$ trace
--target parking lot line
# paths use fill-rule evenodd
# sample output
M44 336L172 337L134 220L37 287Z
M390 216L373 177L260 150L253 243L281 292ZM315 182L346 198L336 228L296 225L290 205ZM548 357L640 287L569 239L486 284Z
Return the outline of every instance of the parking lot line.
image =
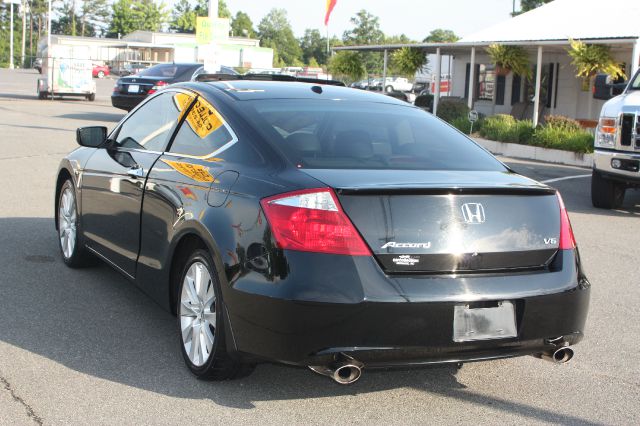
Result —
M544 180L540 181L541 182L547 184L545 183L549 183L567 180L581 178L590 177L593 175L589 174L585 174L583 175L577 175L562 177Z

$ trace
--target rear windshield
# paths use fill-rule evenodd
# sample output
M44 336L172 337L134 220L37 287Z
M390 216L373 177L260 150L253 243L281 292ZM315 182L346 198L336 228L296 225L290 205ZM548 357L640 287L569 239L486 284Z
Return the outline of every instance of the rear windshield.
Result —
M196 67L189 65L163 64L160 64L151 67L142 71L137 75L141 76L152 77L156 77L173 78L182 74L186 71Z
M498 171L506 170L501 163L458 131L428 113L414 107L381 103L334 100L286 99L244 101L242 109L250 122L298 168L338 169L465 170Z

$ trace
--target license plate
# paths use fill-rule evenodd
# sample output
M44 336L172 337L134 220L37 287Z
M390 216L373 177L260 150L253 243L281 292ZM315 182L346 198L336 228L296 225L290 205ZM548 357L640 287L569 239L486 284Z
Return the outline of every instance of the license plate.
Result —
M517 336L514 304L509 301L501 301L497 307L483 308L470 308L469 305L455 305L454 310L453 333L453 341L458 342L510 338Z
M127 91L130 93L138 93L139 91L139 85L129 85Z

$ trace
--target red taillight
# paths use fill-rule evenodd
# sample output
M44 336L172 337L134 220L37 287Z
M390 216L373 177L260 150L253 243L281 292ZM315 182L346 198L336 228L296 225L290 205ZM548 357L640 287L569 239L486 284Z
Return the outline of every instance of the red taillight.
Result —
M560 208L560 238L559 249L563 250L576 249L576 243L567 211L562 198L559 192L556 192Z
M368 256L372 254L364 241L342 209L333 191L327 187L307 190L296 191L262 199L261 204L275 240L278 247L284 249L313 252L359 256Z
M164 87L169 85L170 84L164 81L159 81L146 93L151 94L152 94L156 92Z

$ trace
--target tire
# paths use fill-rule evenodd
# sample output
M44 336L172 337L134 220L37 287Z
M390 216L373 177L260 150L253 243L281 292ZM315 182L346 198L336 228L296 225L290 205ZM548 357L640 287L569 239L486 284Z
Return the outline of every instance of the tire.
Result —
M101 79L105 77L105 73L103 71L99 71L97 74L97 76L100 80Z
M390 86L386 86L385 91L388 93L395 91L394 90L393 86L389 85Z
M42 91L38 90L38 99L41 100L45 100L47 97L47 93Z
M77 207L76 196L73 184L71 180L66 180L60 189L56 206L58 225L58 243L62 258L65 264L72 268L78 268L88 266L94 264L94 258L87 252L82 243L81 232L79 224L79 217Z
M248 375L253 370L253 366L241 362L230 357L226 349L224 315L222 307L221 291L215 268L208 252L198 248L188 258L179 277L179 288L176 311L181 351L185 362L190 371L199 379L208 380L228 380Z
M598 172L595 169L592 173L591 188L591 197L593 206L598 208L609 209L619 208L623 202L626 189L625 185L605 178Z
M95 101L95 93L93 93L86 96L86 98L87 100L92 102Z

